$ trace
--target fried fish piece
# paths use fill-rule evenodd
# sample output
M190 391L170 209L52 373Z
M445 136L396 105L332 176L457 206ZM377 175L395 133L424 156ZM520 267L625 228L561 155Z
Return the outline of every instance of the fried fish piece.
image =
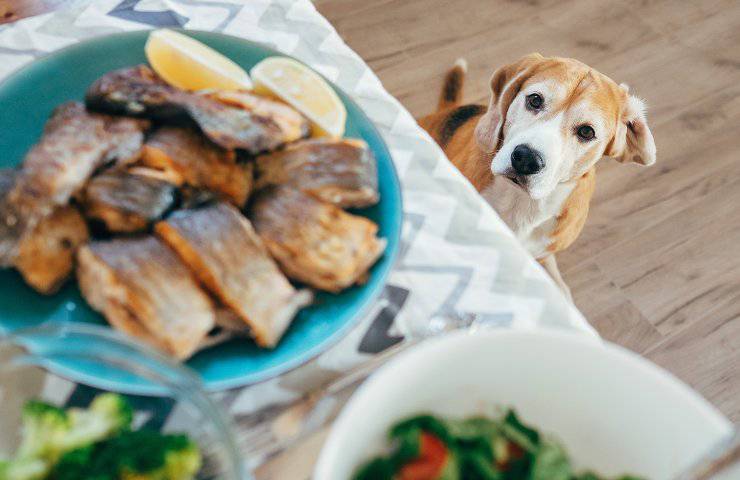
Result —
M316 288L332 292L338 292L360 281L369 269L383 253L387 241L376 237L378 226L366 218L350 214L331 204L322 202L307 194L287 186L267 188L258 194L252 208L251 218L257 231L270 252L290 278L304 282Z
M15 266L21 274L28 285L43 294L53 294L64 284L74 270L75 253L79 247L87 242L89 238L89 234L86 222L77 209L69 204L58 208L50 215L41 220L32 231L23 236L18 247L18 254L15 260Z
M0 205L0 266L8 266L12 264L17 252L18 243L23 235L34 228L38 222L53 212L55 208L66 205L71 197L81 189L96 169L106 163L120 158L127 161L136 156L143 140L143 131L148 122L126 118L120 118L88 113L82 103L70 102L57 107L45 128L42 138L27 154L12 187Z
M147 141L144 147L140 163L145 166L163 171L178 184L184 184L217 192L225 199L240 207L244 205L251 192L253 180L253 164L239 162L234 151L221 148L210 141L195 129L180 127L162 127L154 132Z
M312 139L289 144L285 149L257 157L257 189L267 185L288 184L320 199L343 208L352 207L366 207L377 203L379 199L376 161L367 144L363 140L349 139L336 140L326 139Z
M243 149L253 154L273 150L290 140L272 118L231 106L210 97L177 89L169 85L147 66L141 65L110 72L94 82L87 92L86 101L88 108L105 112L145 117L171 121L188 118L194 121L211 141L227 149Z
M156 347L181 360L189 358L199 347L215 324L215 310L211 299L199 287L191 273L175 253L153 236L92 242L78 250L77 274L81 291L91 307L103 314L111 325Z
M309 136L310 132L310 123L306 117L290 106L284 103L244 91L227 91L219 90L206 95L225 104L235 106L248 111L254 114L272 119L281 130L286 143L293 142Z
M258 345L270 348L277 344L299 309L309 304L312 296L308 290L296 291L281 272L247 219L232 204L218 203L197 209L177 211L155 226L155 233L176 252L207 288L225 305L231 308L249 328Z
M73 269L75 252L78 247L86 242L89 236L87 226L79 212L72 206L64 206L55 210L48 216L41 220L33 229L22 236L14 264L29 285L41 294L51 294L57 291L70 275ZM18 171L14 169L0 169L0 201L13 186Z
M146 230L152 223L162 218L164 214L172 208L177 198L177 188L173 184L149 175L133 173L122 169L112 169L96 176L88 183L83 196L82 205L84 214L88 218L101 222L109 232L122 233L128 233Z

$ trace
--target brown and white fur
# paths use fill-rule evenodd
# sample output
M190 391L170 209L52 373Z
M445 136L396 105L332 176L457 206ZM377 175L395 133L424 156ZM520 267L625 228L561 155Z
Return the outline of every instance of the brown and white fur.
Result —
M460 104L466 67L464 61L458 61L447 77L437 112L421 119L420 123L443 149L451 161L470 181L506 222L529 252L539 261L569 297L570 293L559 272L554 255L572 244L584 226L595 185L595 163L603 157L611 157L623 163L654 164L656 156L655 142L646 121L644 102L628 93L627 85L619 84L577 60L530 54L511 64L499 68L490 79L491 99L488 106Z

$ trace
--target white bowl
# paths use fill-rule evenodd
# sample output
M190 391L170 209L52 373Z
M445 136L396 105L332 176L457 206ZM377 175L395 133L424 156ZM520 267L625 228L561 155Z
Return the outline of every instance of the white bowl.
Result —
M315 480L348 480L361 464L385 450L387 430L397 421L414 414L425 412L460 417L478 414L493 414L499 407L513 406L524 421L562 440L578 469L587 468L605 475L630 473L654 480L669 479L698 458L716 442L731 433L733 427L715 408L670 374L623 348L579 335L546 331L502 331L453 334L426 342L398 356L373 375L354 395L335 422L319 458L315 472Z

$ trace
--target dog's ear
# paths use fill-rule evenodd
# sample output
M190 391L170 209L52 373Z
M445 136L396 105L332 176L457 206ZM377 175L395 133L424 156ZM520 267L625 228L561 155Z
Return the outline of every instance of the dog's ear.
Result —
M647 122L645 111L646 107L644 101L628 93L628 86L622 83L620 86L626 94L620 120L617 126L614 137L605 151L605 155L614 158L622 163L632 162L647 166L652 165L656 160L656 147L653 136Z
M529 77L533 67L542 61L544 57L538 53L532 53L511 64L503 66L496 70L490 80L491 98L487 112L482 116L476 128L476 140L482 150L492 153L497 150L502 134L503 127L510 104L519 92L522 85Z

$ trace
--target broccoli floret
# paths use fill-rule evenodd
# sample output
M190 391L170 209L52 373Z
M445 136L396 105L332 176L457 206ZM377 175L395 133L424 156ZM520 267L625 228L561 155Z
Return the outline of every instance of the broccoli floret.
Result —
M94 456L97 449L95 445L89 445L68 452L64 454L53 468L47 480L73 480L77 479L96 480L118 480L116 476L111 472L107 472L100 465L96 465Z
M114 446L113 455L119 454L121 480L192 480L200 469L202 462L200 451L196 445L185 435L165 435L144 429L119 436L111 441Z
M126 399L120 395L112 393L106 393L98 395L90 404L89 410L104 415L110 416L114 422L117 430L126 430L130 429L133 418L133 409Z
M69 480L83 478L93 480L192 480L200 469L202 461L198 447L185 435L166 435L146 430L125 431L113 437L90 446L77 449L65 454L54 468L50 476L50 480Z
M195 443L191 441L186 437L183 437L185 441L180 449L168 451L165 457L165 464L163 470L164 478L168 480L189 480L194 478L202 466L202 457L199 449Z
M58 444L70 429L70 419L66 412L61 409L43 402L34 400L27 402L22 411L22 437L20 445L15 457L21 459L38 458L49 459L55 456Z
M114 394L102 394L95 398L87 409L72 408L66 411L42 402L34 401L27 403L23 411L23 438L15 460L0 462L0 480L192 480L200 469L202 461L198 448L188 437L181 435L166 435L144 430L130 431L133 413L131 407L122 396Z
M132 409L124 397L116 394L106 393L97 396L87 409L72 408L68 410L69 429L60 439L57 445L57 452L62 453L78 448L86 446L126 430L130 430L133 414Z
M0 480L44 480L49 470L48 464L43 460L32 458L18 458L18 459L6 461L0 461Z
M19 475L11 476L9 472L24 472L43 464L46 471L58 460L61 455L70 450L85 446L130 428L132 417L132 409L122 396L114 394L102 394L95 398L88 409L71 409L67 411L41 401L34 400L27 402L22 411L22 434L21 443L16 453L15 459L6 463L0 480L20 478L27 478Z

